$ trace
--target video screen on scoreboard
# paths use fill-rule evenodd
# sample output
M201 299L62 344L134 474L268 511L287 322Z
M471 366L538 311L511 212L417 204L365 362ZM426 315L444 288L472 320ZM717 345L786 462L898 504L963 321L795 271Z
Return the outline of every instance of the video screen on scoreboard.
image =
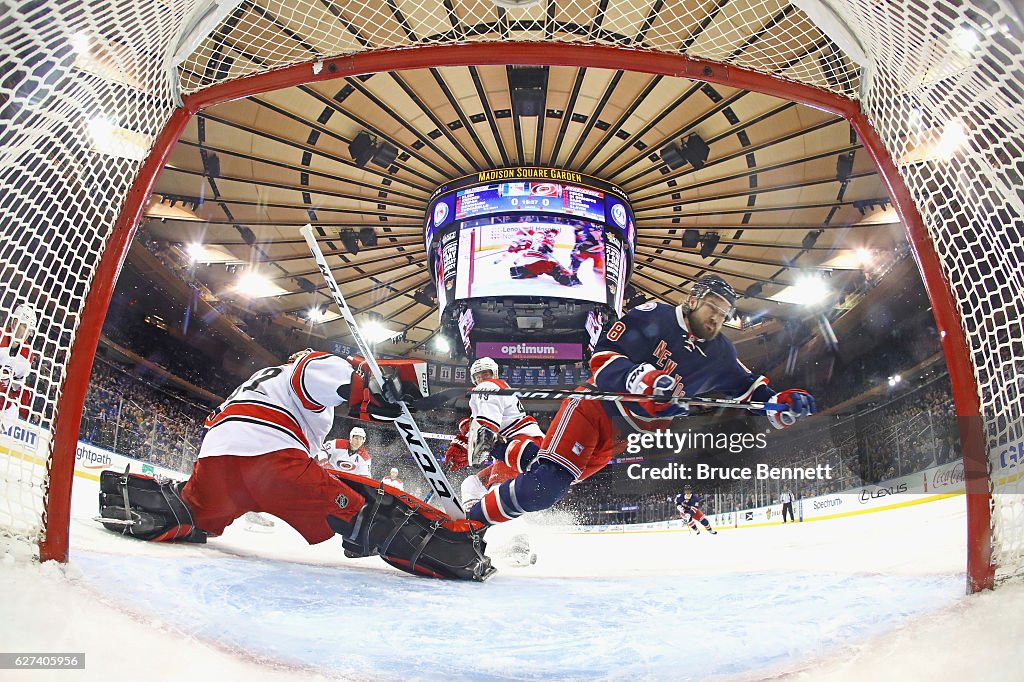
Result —
M464 221L458 233L458 260L454 296L454 300L498 296L539 296L576 299L599 303L606 303L608 299L604 228L599 224L588 220L556 216L506 216Z

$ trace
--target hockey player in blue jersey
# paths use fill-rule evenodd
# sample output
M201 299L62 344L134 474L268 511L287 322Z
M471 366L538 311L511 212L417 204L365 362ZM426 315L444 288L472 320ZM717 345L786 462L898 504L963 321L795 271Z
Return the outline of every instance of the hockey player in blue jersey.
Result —
M743 401L784 403L790 409L765 415L774 428L784 428L816 411L813 396L798 388L777 392L770 388L767 378L748 369L738 360L734 344L719 332L726 319L733 313L737 294L729 284L713 274L696 282L686 303L678 306L649 302L630 311L608 329L598 343L590 363L592 375L588 383L599 390L653 396L700 396L716 392ZM624 450L629 433L666 429L673 418L687 415L684 405L653 401L607 402L569 398L563 401L538 451L507 462L519 475L488 492L469 512L468 518L491 524L508 521L526 512L549 508L564 496L570 485L593 475Z
M691 530L698 534L701 532L697 527L698 522L712 535L718 534L711 526L700 507L703 501L703 496L688 491L678 494L674 500L675 505L681 517Z

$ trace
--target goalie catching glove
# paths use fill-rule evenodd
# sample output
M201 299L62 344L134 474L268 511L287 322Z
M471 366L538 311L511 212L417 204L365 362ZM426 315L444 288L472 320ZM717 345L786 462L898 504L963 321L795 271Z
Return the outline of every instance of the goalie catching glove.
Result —
M401 407L399 403L404 402L410 406L410 411L415 411L412 406L415 402L427 396L426 362L414 360L377 360L384 379L384 384L379 384L369 371L368 363L362 357L349 357L348 360L354 369L347 399L349 406L349 416L365 421L384 423L394 422L401 415Z

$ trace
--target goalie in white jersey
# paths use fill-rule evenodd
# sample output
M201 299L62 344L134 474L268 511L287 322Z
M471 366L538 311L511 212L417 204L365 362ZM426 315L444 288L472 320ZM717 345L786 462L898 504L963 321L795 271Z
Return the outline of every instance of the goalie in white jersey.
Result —
M378 555L401 570L438 577L484 579L490 564L476 530L481 525L451 518L416 499L363 478L319 466L315 457L334 422L334 408L348 401L349 415L370 421L394 421L401 413L397 400L410 401L423 397L419 388L425 385L426 363L409 360L379 360L383 370L395 372L381 387L368 375L365 362L308 349L291 357L288 363L260 370L231 394L206 420L207 429L191 478L184 484L155 481L148 477L107 471L101 478L100 510L105 527L148 540L205 542L207 537L220 535L231 522L250 511L271 513L292 526L312 545L340 534L348 557Z
M517 472L504 462L517 462L524 454L531 455L537 451L544 435L535 418L527 414L517 397L473 394L470 398L471 415L468 425L466 452L464 456L450 450L449 460L454 471L467 465L477 466L492 456L495 461L464 481L461 488L462 499L467 508L476 503L490 488L514 477ZM470 367L470 376L475 391L495 391L509 388L508 384L498 377L498 366L492 358L478 358ZM461 440L458 435L451 446L457 450L460 446Z

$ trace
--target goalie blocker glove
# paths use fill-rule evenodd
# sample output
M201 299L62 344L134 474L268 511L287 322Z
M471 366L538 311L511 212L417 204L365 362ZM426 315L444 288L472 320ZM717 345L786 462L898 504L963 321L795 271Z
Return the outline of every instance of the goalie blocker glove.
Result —
M394 422L401 414L400 402L408 403L411 413L415 411L413 404L427 395L426 384L426 362L414 360L377 360L384 378L383 385L379 384L369 371L366 361L360 357L349 357L348 360L355 370L349 388L349 394L345 397L349 405L349 416L365 421L384 423Z

